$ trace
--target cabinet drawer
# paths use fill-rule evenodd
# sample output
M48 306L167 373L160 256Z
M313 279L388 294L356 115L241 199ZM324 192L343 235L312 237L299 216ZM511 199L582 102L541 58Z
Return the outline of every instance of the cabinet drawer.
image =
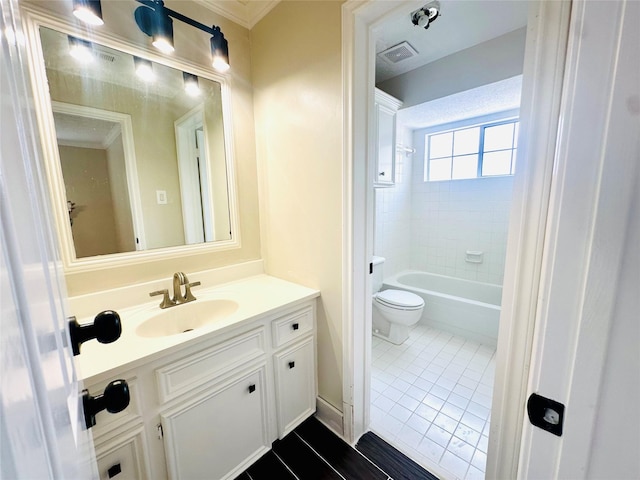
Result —
M289 342L299 338L313 330L314 322L314 315L313 308L310 306L279 319L273 321L272 325L273 341L274 348L277 348Z
M265 354L264 329L260 328L233 338L200 352L156 370L158 385L158 390L161 403L165 403L197 387L206 383L216 376L237 367L241 364L259 357Z
M280 440L308 417L315 412L316 399L315 360L314 340L312 337L275 355L274 367L275 366L278 433Z
M223 479L234 478L267 451L271 445L269 436L266 382L266 364L255 369L232 377L225 383L211 389L171 410L161 414L164 433L169 478L173 480L188 479Z
M141 480L150 478L147 467L144 443L143 427L141 425L138 429L127 432L103 443L96 443L95 451L99 475L100 480L107 480L111 479L120 480Z

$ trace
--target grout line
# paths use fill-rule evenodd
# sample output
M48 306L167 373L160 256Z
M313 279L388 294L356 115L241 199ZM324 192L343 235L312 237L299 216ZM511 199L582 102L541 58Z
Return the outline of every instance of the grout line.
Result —
M291 469L277 453L272 449L272 450L271 450L278 459L293 476L296 480L300 480L300 479Z
M333 465L330 463L321 455L307 442L294 430L293 433L305 444L323 461L341 477L342 479L347 480L339 471L335 469Z

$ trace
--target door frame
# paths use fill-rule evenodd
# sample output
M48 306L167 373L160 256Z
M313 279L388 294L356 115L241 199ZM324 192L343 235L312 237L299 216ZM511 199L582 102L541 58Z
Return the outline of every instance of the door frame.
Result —
M519 173L515 175L500 324L487 472L487 478L516 478L537 301L551 182L555 155L571 2L530 2L523 76L523 98L520 113L522 135L519 141ZM342 28L343 40L344 148L343 193L345 226L343 240L343 429L346 440L353 443L367 430L369 422L369 402L371 343L371 315L369 263L373 253L373 171L368 164L373 148L374 117L375 39L372 31L387 16L400 10L407 11L420 6L424 2L410 0L401 3L349 0L343 6Z
M53 113L61 113L86 118L108 121L118 125L122 140L124 156L128 195L136 250L146 250L146 241L138 176L132 123L130 115L81 105L77 105L51 100L51 109ZM54 197L65 203L67 199L66 192L59 154L58 144L54 150L48 152L54 160L50 170L52 175L51 187ZM62 240L60 244L63 257L69 263L76 261L77 257L75 251L73 237L69 223L65 217L55 216L57 231L61 232ZM115 137L110 136L106 143L110 144ZM54 131L52 137L56 136Z

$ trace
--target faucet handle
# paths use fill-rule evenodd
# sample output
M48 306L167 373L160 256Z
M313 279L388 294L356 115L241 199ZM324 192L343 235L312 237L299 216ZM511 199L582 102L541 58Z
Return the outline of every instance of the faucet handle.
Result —
M164 290L155 291L148 294L152 297L155 296L163 295L163 299L159 306L162 310L163 309L170 307L174 305L170 298L168 289L162 289Z
M201 284L200 280L195 282L185 284L185 302L196 300L196 299L191 292L191 287L200 286Z

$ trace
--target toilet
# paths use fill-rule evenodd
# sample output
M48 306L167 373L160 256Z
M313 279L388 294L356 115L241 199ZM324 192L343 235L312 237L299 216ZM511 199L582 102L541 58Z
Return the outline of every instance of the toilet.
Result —
M383 283L383 265L385 258L373 256L373 279L372 283L373 297L372 321L373 325L373 334L397 345L403 344L409 336L410 328L418 322L424 308L424 301L422 297L407 291L395 289L380 290Z

